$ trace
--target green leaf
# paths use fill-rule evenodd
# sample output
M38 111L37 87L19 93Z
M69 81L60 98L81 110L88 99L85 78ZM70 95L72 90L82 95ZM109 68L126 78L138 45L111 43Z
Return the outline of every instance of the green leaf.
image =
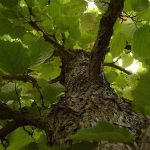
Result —
M41 15L41 20L43 20L39 23L40 27L41 25L45 30L46 31L50 33L51 33L55 32L53 30L54 27L53 26L53 21L51 17L48 19L46 19L48 18L44 16L42 17Z
M124 9L126 12L131 11L132 11L131 0L125 0L124 5Z
M79 40L80 36L79 22L79 18L75 16L69 16L63 15L65 16L60 16L55 19L55 24L58 29L59 32L61 33L67 31L68 31L70 36L75 39L78 40Z
M127 129L123 128L119 128L119 127L114 125L107 122L101 122L99 123L95 126L91 128L86 128L80 129L77 133L72 136L72 139L76 141L76 140L78 141L82 140L85 141L89 141L93 140L95 141L99 141L103 140L113 142L111 141L116 142L128 142L133 140L134 139L132 135L131 135Z
M121 33L122 33L126 40L126 41L131 42L133 41L133 36L135 32L137 29L136 25L134 24L136 23L130 23L128 24L124 24L120 25L122 29L121 28Z
M38 75L38 78L43 79L49 81L59 76L59 75L61 71L60 64L61 66L61 60L58 58L54 58L53 60L48 63L45 63L38 66L33 67L32 70L36 72L35 73L39 74Z
M60 98L60 94L61 96L64 89L62 85L58 83L53 83L55 84L51 84L48 86L43 87L42 90L44 97L44 99L49 103L47 104L51 104L57 102Z
M126 75L124 73L120 73L115 80L115 84L116 83L118 87L123 88L125 88L127 84L125 78L126 80Z
M20 10L18 6L12 8L8 8L0 7L0 13L1 13L3 17L0 18L7 18L8 20L8 18L12 19L21 18Z
M106 54L105 58L105 62L109 63L112 62L113 62L113 58L111 53L110 52Z
M113 57L115 57L119 56L122 52L125 46L126 40L123 34L119 33L118 33L115 35L114 36L111 41L110 44L110 52L112 53Z
M21 150L39 150L38 147L37 143L33 142L29 143L29 144L24 146Z
M38 144L39 150L50 150L52 149L47 145L47 139L45 135L43 133L38 140L37 142ZM58 150L54 148L54 149L51 150L56 150Z
M8 34L12 37L14 38L18 38L23 36L25 32L25 28L21 26L17 26L13 24L9 21L6 19L0 19L0 26L1 30L0 31L0 35Z
M132 87L128 86L127 88L126 86L123 90L123 97L130 100L133 100L132 93Z
M10 100L18 100L17 97L15 90L15 84L13 83L8 83L4 84L1 88L0 86L0 99L3 101L8 102ZM18 93L20 93L20 91L22 90L18 89Z
M81 38L79 42L80 42L79 45L85 49L87 48L87 45L93 42L95 42L93 41L97 38L96 37L95 35L88 32L82 32L81 34Z
M148 8L149 6L149 0L131 0L131 6L133 10L137 11L141 11Z
M57 0L62 4L66 4L70 2L72 0Z
M87 32L94 29L97 22L97 17L95 13L87 13L82 16L81 17L81 28L85 31Z
M42 6L46 6L48 3L48 1L46 0L37 0L41 7Z
M146 25L142 27L137 30L134 35L133 44L133 51L136 57L140 58L144 58L145 59L150 58L150 50L149 52L150 44L150 35L149 37L150 33L150 26L148 25Z
M64 14L75 15L82 15L86 9L87 3L85 0L70 0L70 1L68 4L67 2L65 6L64 4L64 9L63 10Z
M33 7L35 2L35 0L26 0L26 2L29 7Z
M21 128L18 128L18 129L11 133L8 138L10 140L10 144L8 148L8 150L19 150L23 148L23 147L31 142L32 142L32 138Z
M62 11L62 7L61 6L57 1L53 0L52 0L50 5L48 7L48 14L53 17L54 21L57 17L61 16Z
M114 82L118 75L119 74L115 71L111 69L112 70L110 70L106 72L106 76L109 82L112 83Z
M150 21L150 14L149 16L150 12L150 6L148 9L141 11L143 12L138 13L137 17L139 20L143 20Z
M28 46L33 45L31 44L36 42L34 41L37 41L39 37L35 35L31 32L28 32L25 34L24 35L21 39L21 40L23 43L24 44Z
M61 95L63 95L64 88L60 83L56 83L50 84L46 81L42 80L39 80L38 82L41 88L41 91L43 95L44 99L44 103L49 106L50 105L54 103L58 102L58 99L59 101Z
M138 83L137 87L132 91L132 95L134 100L133 103L134 108L139 112L146 114L150 114L150 91L149 93L150 85L150 71L148 72L143 75L141 75L139 80Z
M123 54L121 58L122 58L122 64L124 68L127 67L132 64L133 60L133 57L129 54Z
M0 68L6 72L12 74L17 74L24 73L26 69L27 69L30 64L30 59L27 53L27 49L23 47L21 43L19 42L13 42L0 40Z
M0 2L3 6L10 7L10 8L16 6L18 4L19 0L0 0Z
M80 39L80 33L79 22L79 18L75 17L76 16L72 17L70 16L68 19L69 29L68 30L70 35L73 39L78 40Z
M31 65L38 65L42 63L48 58L50 57L53 51L52 46L47 42L46 42L41 38L33 41L32 42L29 46L31 61Z

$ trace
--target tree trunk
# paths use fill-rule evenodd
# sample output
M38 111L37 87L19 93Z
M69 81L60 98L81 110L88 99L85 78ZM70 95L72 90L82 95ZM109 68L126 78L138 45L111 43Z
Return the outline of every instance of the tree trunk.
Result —
M118 150L137 149L140 147L140 143L138 143L142 137L142 129L145 129L148 123L146 118L134 112L131 107L131 102L128 101L122 98L119 98L105 78L103 78L103 84L98 81L94 81L89 80L88 76L89 72L88 67L89 69L89 54L83 51L77 51L72 53L74 53L74 57L66 62L64 61L62 66L63 78L61 82L65 87L65 95L61 99L59 103L53 106L51 113L49 115L50 120L48 125L47 132L48 143L51 145L69 145L73 142L71 140L67 139L69 135L73 134L79 129L83 127L90 127L95 125L99 121L108 121L112 123L117 124L118 126L127 128L136 138L136 142L126 144L118 143L110 143L104 142L100 143L97 149L104 150Z

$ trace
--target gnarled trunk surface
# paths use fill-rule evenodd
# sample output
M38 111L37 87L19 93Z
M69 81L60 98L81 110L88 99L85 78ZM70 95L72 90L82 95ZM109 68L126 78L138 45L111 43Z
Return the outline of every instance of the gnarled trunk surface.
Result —
M103 150L119 150L136 149L140 148L141 144L137 142L141 140L142 136L142 129L145 129L148 123L145 117L141 116L137 114L132 110L130 102L118 97L114 91L110 86L110 84L104 78L102 83L90 81L88 77L89 69L88 71L89 65L89 55L85 52L81 51L77 51L72 53L74 53L74 57L67 61L68 62L63 62L62 71L64 76L63 77L62 82L66 89L65 92L65 96L61 98L60 102L52 107L52 111L49 115L50 120L48 126L47 131L48 143L51 145L64 145L72 143L72 141L66 138L70 135L75 133L79 129L83 127L89 127L95 125L99 121L107 121L129 129L130 131L136 138L136 142L127 144L117 143L107 143L103 144L99 143L98 149Z

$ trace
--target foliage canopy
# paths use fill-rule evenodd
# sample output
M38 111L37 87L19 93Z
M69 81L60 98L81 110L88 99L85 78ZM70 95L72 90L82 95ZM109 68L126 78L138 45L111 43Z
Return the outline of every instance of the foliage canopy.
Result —
M41 115L41 110L43 115L48 113L47 108L51 108L51 106L59 101L60 97L64 95L64 87L58 82L52 83L61 74L61 58L53 53L58 49L64 49L68 51L75 49L82 49L90 53L96 39L99 28L99 21L107 9L109 1L105 2L98 0L91 1L81 0L8 0L0 0L0 101L16 109L22 108L29 111L37 116ZM147 0L125 0L124 8L117 21L114 27L114 32L109 45L109 51L105 57L104 70L108 80L119 96L133 101L133 109L142 114L150 114L150 73L149 69L150 61L150 2ZM83 149L90 150L94 145L87 141L96 140L102 140L128 142L128 140L133 140L133 138L126 130L104 122L102 122L93 128L81 129L72 138L83 142L73 145L72 148L61 148L70 150ZM46 137L43 132L35 128L27 126L23 128L19 128L7 136L7 139L3 139L0 146L0 150L5 147L9 150L56 150L61 149L56 147L49 148L46 144ZM0 120L0 129L6 125L8 121Z

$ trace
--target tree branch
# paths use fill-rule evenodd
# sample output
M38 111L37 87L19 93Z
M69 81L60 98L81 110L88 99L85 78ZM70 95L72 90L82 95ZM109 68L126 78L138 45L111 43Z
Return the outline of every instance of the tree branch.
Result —
M104 66L112 67L121 71L129 75L133 74L129 71L127 70L126 70L123 68L119 66L114 63L104 63Z
M36 30L42 32L43 36L43 37L45 40L46 41L50 43L56 48L61 49L59 50L63 50L63 46L62 46L58 43L56 43L58 42L54 40L51 36L52 35L50 35L43 30L43 28L38 25L36 21L30 20L28 23Z
M55 37L53 36L55 35L51 35L45 31L42 27L38 25L37 21L32 19L32 16L35 20L36 19L35 14L33 12L32 7L28 6L28 4L26 3L29 13L31 17L30 16L30 21L28 21L29 25L35 29L37 31L38 31L42 32L43 36L43 37L45 40L46 41L52 44L57 50L58 53L59 51L59 56L62 58L67 58L71 56L69 52L65 50L63 45L59 44Z
M28 75L23 75L11 76L7 75L3 76L5 75L1 76L0 76L3 80L7 80L11 81L18 80L16 81L30 82L32 84L33 88L35 88L40 95L41 100L43 108L44 106L45 108L44 104L44 100L41 90L41 88L38 83L36 79L33 77L27 74Z
M100 22L99 29L98 33L97 38L94 45L92 50L90 62L89 67L89 75L91 79L97 80L103 72L103 64L105 56L107 52L111 36L112 36L113 32L113 27L117 19L120 15L123 8L124 2L124 0L111 0L109 4L108 8L106 12L103 16Z
M28 125L34 126L40 129L46 130L46 125L48 121L46 120L49 120L45 117L41 117L33 115L27 111L20 110L16 110L7 106L7 105L1 102L0 103L0 118L1 120L5 120L12 119L13 121L9 123L4 127L0 130L0 139L4 139L5 136L17 128L21 126Z
M29 75L18 75L14 76L6 75L2 75L4 76L0 76L3 80L7 80L12 81L14 80L26 82L31 82L35 84L34 82L36 81L37 82L35 78Z
M6 136L10 133L16 129L20 126L19 123L20 122L13 121L11 122L9 122L6 126L1 129L0 130L0 138L1 140L5 139Z

